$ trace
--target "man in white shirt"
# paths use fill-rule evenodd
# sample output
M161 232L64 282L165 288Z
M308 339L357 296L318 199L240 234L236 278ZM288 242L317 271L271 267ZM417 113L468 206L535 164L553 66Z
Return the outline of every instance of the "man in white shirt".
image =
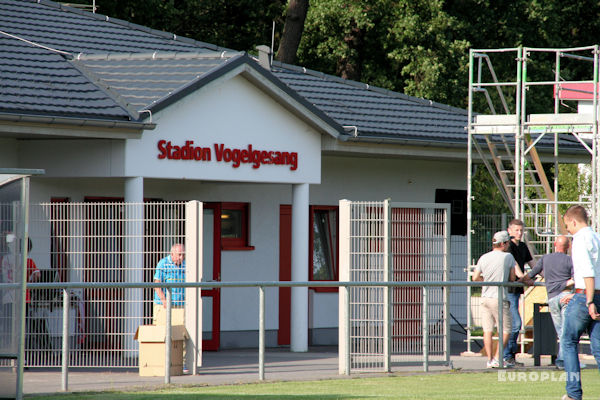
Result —
M568 303L565 313L565 318L561 340L566 376L566 393L562 400L581 400L582 394L578 348L580 337L584 332L588 332L592 350L596 359L600 361L600 315L598 311L600 307L600 236L588 226L588 219L586 210L582 206L576 205L569 208L564 216L564 221L568 231L573 235L572 256L575 286L575 293Z
M510 237L507 231L499 231L494 234L492 245L493 250L483 255L479 259L472 278L473 281L503 282L508 282L509 279L514 280L515 274L515 259L508 251L509 249ZM483 286L482 289L481 315L484 335L484 347L488 357L487 368L499 368L499 346L494 357L492 357L492 337L494 326L498 326L498 332L500 332L500 327L498 323L499 316L498 301L498 287L494 286ZM506 346L511 332L511 317L509 309L509 303L507 299L507 289L503 287L503 298L504 298L502 310L503 320L503 345ZM505 360L504 362L507 367L513 367L515 364Z

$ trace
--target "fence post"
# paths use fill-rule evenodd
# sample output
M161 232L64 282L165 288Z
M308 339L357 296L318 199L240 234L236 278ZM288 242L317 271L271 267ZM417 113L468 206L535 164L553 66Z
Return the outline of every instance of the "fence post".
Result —
M170 377L171 354L171 342L172 344L171 335L171 327L172 317L171 313L172 309L171 288L165 288L167 306L166 315L166 325L165 348L165 375L164 380L165 384L170 384L171 376Z
M467 286L467 336L466 340L467 344L467 354L472 352L471 344L472 340L471 338L472 318L471 303L472 305L471 290L471 286ZM467 282L471 282L470 276L470 272L472 263L468 263L467 268ZM469 259L470 261L470 256Z
M383 338L384 372L391 372L391 328L392 324L389 322L392 320L391 315L391 295L393 291L389 286L383 286L383 297L384 301L383 310ZM391 242L391 227L392 217L391 202L389 198L384 201L384 281L389 282L392 278Z
M69 340L69 318L70 298L70 294L67 289L63 289L63 315L62 338L62 370L61 372L62 382L61 386L63 392L68 390L68 379L69 357L69 349L70 345Z
M429 339L428 316L428 287L424 285L423 290L423 310L422 314L423 320L423 339L422 337L423 343L423 366L424 372L428 372L429 362L428 364L429 346Z
M346 342L345 351L345 359L346 363L345 370L345 375L350 375L351 369L351 322L351 316L350 293L350 287L345 285L345 297L346 313L345 336L345 344Z
M265 379L264 364L265 342L265 302L264 293L265 291L263 286L260 286L259 289L259 380L263 381Z

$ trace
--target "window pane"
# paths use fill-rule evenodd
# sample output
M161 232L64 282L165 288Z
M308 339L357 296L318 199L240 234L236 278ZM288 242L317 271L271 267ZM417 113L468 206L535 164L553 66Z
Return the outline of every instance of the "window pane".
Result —
M223 209L221 217L221 234L222 238L243 238L243 231L242 222L243 214L242 210L227 210Z
M336 273L335 268L336 264L337 232L337 224L335 211L317 210L314 213L313 234L314 238L313 249L313 280L332 280L336 279Z

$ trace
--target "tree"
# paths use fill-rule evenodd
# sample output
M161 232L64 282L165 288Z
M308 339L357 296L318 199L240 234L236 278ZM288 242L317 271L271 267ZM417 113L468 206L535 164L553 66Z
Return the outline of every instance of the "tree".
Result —
M496 185L484 165L478 165L472 177L472 191L474 198L472 202L472 213L475 215L485 215L506 213L512 215L509 208Z
M272 24L275 20L280 27L283 22L284 0L240 0L234 1L216 0L97 0L99 13L131 22L209 43L239 51L253 51L257 45L271 43ZM82 0L82 4L90 1Z
M281 39L277 53L277 60L285 63L294 64L297 59L297 52L304 28L304 24L309 6L308 0L290 0L287 10L285 23Z
M582 198L591 195L591 170L589 165L567 164L559 164L559 169L558 182L559 188L558 199L561 201L570 201L579 202ZM569 205L562 205L558 208L561 213L565 212Z
M459 21L443 12L441 0L426 0L418 2L407 0L377 0L373 1L359 0L348 1L340 0L313 0L308 12L304 33L299 50L300 63L323 72L329 73L417 96L452 104L465 104L466 88L460 84L460 77L467 74L467 51L469 44L466 40L457 39L455 32ZM457 102L457 97L463 100Z

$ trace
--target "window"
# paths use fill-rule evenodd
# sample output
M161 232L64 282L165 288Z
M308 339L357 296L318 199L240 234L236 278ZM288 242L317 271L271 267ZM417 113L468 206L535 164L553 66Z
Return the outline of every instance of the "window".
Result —
M223 250L251 250L255 248L249 245L249 203L221 203L221 241Z
M450 204L450 225L451 235L460 235L465 236L467 233L467 191L462 190L436 189L435 196L435 203L446 203Z
M334 206L312 206L310 216L311 229L310 234L310 248L311 254L309 271L311 280L338 280L338 207ZM314 288L314 290L321 291L336 291L338 288Z

